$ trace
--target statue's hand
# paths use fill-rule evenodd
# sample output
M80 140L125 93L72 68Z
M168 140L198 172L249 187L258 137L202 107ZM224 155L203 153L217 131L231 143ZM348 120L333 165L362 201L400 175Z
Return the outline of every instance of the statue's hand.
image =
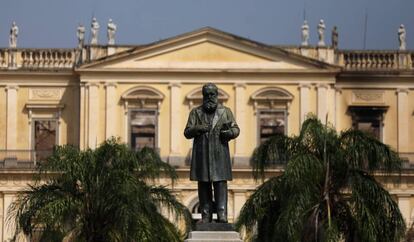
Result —
M232 139L233 135L232 131L230 130L223 130L221 131L220 132L220 137L222 140L226 142Z
M209 131L210 130L210 126L206 124L202 124L200 125L196 125L195 128L196 132L201 135L202 134L203 134Z

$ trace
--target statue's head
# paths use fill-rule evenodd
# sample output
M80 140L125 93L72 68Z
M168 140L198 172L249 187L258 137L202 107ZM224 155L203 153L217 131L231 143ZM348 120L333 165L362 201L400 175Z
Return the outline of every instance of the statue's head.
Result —
M216 110L218 103L218 89L216 85L212 83L207 83L202 87L203 101L203 109L208 113L216 112L214 111Z

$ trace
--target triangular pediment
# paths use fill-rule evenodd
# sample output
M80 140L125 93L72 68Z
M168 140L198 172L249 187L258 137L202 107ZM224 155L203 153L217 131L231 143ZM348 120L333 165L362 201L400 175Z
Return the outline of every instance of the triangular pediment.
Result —
M200 30L155 43L102 58L80 66L77 70L112 70L116 71L141 70L230 70L294 70L298 71L315 70L325 70L334 68L328 64L305 57L280 49L239 37L210 28L206 28Z

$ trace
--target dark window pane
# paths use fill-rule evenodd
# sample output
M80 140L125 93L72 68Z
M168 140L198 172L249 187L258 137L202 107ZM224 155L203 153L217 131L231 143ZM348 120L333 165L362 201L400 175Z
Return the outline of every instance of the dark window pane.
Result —
M140 149L144 147L156 148L156 110L130 110L130 143L132 148L136 149Z
M259 134L260 142L263 142L276 134L285 134L285 130L286 114L284 111L261 111L259 115Z
M369 134L373 136L379 140L381 140L382 118L384 113L386 109L378 107L351 107L350 110L352 115L353 123L353 128Z
M380 128L379 121L375 120L374 120L370 122L358 122L357 125L357 129L369 134L372 135L378 139L380 139Z
M51 154L51 152L53 149L54 145L56 145L56 138L57 122L54 120L35 120L34 123L34 149L36 153L36 160L40 161L40 160L44 159Z

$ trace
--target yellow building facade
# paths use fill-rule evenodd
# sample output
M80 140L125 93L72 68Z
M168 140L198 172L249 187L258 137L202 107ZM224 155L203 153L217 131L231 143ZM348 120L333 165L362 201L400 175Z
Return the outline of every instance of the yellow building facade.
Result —
M273 46L260 43L211 28L205 28L150 44L133 46L111 45L88 45L78 49L22 49L18 48L0 49L0 239L7 242L13 231L6 225L7 209L17 194L31 182L35 165L48 155L54 145L73 144L81 149L95 148L106 139L114 136L134 148L149 146L157 149L164 160L177 168L179 178L172 188L175 194L193 213L194 218L198 217L197 183L189 181L189 159L192 143L182 135L190 110L201 103L201 86L207 82L214 82L219 88L219 100L232 110L241 131L239 137L230 143L230 150L233 160L233 181L229 182L229 220L234 221L247 198L259 184L252 178L249 157L260 142L275 133L298 134L302 123L308 113L313 113L323 120L328 115L329 122L339 131L351 128L357 128L371 133L397 151L407 162L401 176L376 176L394 196L408 224L414 220L414 175L411 165L414 160L414 68L413 64L414 52L404 51L347 51L334 49L330 47L293 47ZM284 169L280 168L268 170L268 175L277 175ZM167 180L160 178L158 182L168 184Z

